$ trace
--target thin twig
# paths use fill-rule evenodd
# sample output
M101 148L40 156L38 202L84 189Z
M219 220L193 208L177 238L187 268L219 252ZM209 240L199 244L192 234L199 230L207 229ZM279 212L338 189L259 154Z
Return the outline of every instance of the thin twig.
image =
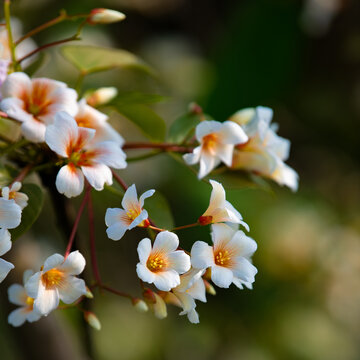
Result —
M116 181L120 184L124 191L126 191L128 188L127 184L123 181L121 177L113 170L112 169L112 173Z

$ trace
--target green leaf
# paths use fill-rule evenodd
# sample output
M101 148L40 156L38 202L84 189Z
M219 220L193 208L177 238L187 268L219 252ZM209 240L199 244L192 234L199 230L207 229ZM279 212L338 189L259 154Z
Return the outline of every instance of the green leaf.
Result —
M160 142L164 140L166 132L166 126L164 120L150 108L145 105L141 104L133 104L117 103L113 103L113 104L118 112L124 116L129 120L139 127L143 134L151 140Z
M174 121L171 126L169 132L168 138L169 142L178 143L182 143L193 129L194 129L201 120L201 115L192 113L188 113L181 116Z
M7 186L12 180L12 178L8 170L4 165L0 164L0 187Z
M23 210L22 213L21 224L16 228L10 231L12 236L12 240L14 240L20 236L24 233L31 227L38 217L40 213L43 206L43 202L44 198L43 193L39 186L32 184L23 184L21 191L29 197L28 204Z
M154 195L145 200L145 204L144 207L147 211L150 219L154 222L156 226L164 229L171 230L174 226L174 221L170 207L167 200L157 189Z
M74 65L77 69L86 74L118 68L127 67L133 67L141 69L149 73L154 73L148 65L147 65L139 58L133 54L124 50L118 49L103 48L94 46L88 46L68 45L62 47L61 50L64 57Z
M119 94L114 101L119 104L151 104L161 102L167 99L167 97L157 94L150 94L138 92L125 92Z

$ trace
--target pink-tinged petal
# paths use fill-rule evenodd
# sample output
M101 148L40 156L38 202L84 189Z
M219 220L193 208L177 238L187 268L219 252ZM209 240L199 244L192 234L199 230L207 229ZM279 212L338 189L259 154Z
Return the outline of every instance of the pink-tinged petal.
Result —
M146 265L148 259L150 255L152 247L151 244L151 240L147 238L145 238L141 240L138 245L137 250L139 258L141 264Z
M212 121L202 121L196 128L196 138L200 143L203 137L212 133L216 133L221 130L222 126L221 122L210 120Z
M212 215L212 213L215 209L219 208L223 208L225 205L225 191L222 185L218 182L214 180L209 180L212 187L213 188L211 193L209 205L207 209L203 215L205 216Z
M229 167L231 167L233 158L234 146L235 145L223 144L221 146L220 144L217 148L216 154L219 159Z
M28 295L33 298L37 298L40 284L41 280L41 272L37 272L29 278L25 284L25 288Z
M227 288L230 286L233 280L233 273L230 269L220 266L215 265L211 267L211 279L217 287Z
M14 200L7 200L3 198L0 198L0 228L9 229L17 228L16 227L20 225L21 219L21 210L20 206L16 204Z
M111 141L106 141L96 144L93 148L97 155L96 156L95 161L116 169L122 169L126 168L127 164L125 160L126 159L126 155L118 143Z
M13 326L16 327L18 327L24 324L27 318L29 311L26 307L21 307L11 312L8 317L8 323Z
M134 183L127 189L124 195L121 203L123 208L127 211L131 210L135 210L139 212L140 208L140 204L137 195L136 187Z
M206 152L202 151L200 161L200 168L199 170L198 179L201 179L207 175L216 167L221 163L220 159L216 158L210 154Z
M65 260L59 267L61 270L70 275L79 275L84 270L86 263L86 261L83 255L77 250L72 252L71 252Z
M64 258L62 255L58 254L53 254L45 260L43 268L43 271L44 273L52 269L60 267L64 262Z
M55 120L53 124L47 126L45 136L45 140L50 149L57 153L59 155L65 157L70 157L70 149L71 145L76 143L79 136L79 132L77 124L75 120L68 114L64 112L60 112L55 115Z
M180 284L180 278L178 273L174 270L169 270L165 271L159 272L155 274L154 283L153 281L154 284L159 290L164 291L169 291L173 288L174 288Z
M7 253L11 248L12 247L11 236L8 230L4 229L0 229L0 256L1 256Z
M250 261L243 257L236 258L236 262L232 269L235 278L236 277L245 282L252 283L255 281L255 276L257 273L257 269Z
M169 253L176 250L177 249L179 245L179 241L178 236L174 233L167 231L161 231L156 237L153 247L153 252L165 253Z
M31 323L37 321L41 318L41 314L38 313L34 310L30 312L28 312L27 317L27 321Z
M103 190L105 184L110 185L112 184L112 173L110 169L107 165L98 163L95 163L90 166L81 166L81 170L91 186L96 190L99 191Z
M128 226L127 226L122 223L118 222L113 225L109 226L106 231L108 237L111 239L116 241L121 239L125 233L128 229Z
M156 275L147 268L147 266L140 263L138 263L136 267L136 271L139 278L143 281L151 284L152 283L154 282Z
M206 297L206 290L204 282L202 278L199 278L187 291L187 293L195 299L201 301L205 303L207 302Z
M24 110L24 103L21 99L15 98L6 98L1 101L0 105L0 109L6 113L11 117L21 122L23 122L34 119L33 118L33 116Z
M84 186L84 177L82 172L80 169L76 168L71 164L62 167L59 172L56 178L56 186L59 193L63 194L69 198L80 195L83 190Z
M194 149L192 153L184 154L183 157L184 161L189 165L193 165L199 162L200 161L201 151L201 146L199 146Z
M140 196L139 201L141 207L145 206L144 205L144 200L152 196L155 192L155 191L156 190L152 189L150 190L149 190L145 192Z
M16 305L21 306L26 306L27 295L26 291L24 287L18 284L12 284L8 289L8 297L10 302Z
M27 140L32 141L30 142L40 143L45 141L45 136L46 128L45 124L32 118L28 120L27 120L22 123L21 129L24 136Z
M23 193L16 192L13 198L16 203L17 204L19 205L21 209L23 209L27 206L28 202L29 199L27 195Z
M17 98L22 98L27 97L31 90L32 85L31 84L31 80L28 75L22 72L15 72L9 75L8 75L5 81L2 86L1 90L3 98L8 98L12 97Z
M211 237L212 235L212 240L214 245L214 249L220 248L224 246L231 241L231 240L236 233L236 230L225 224L213 224L211 228L212 230Z
M9 262L5 261L5 260L0 258L0 283L5 279L8 274L14 267L14 265Z
M139 216L136 217L131 223L128 227L128 230L130 230L141 224L144 220L148 219L148 214L146 210L142 210Z
M180 274L182 274L186 272L190 269L191 265L190 256L188 255L183 251L179 250L180 251L175 251L168 254L169 267L173 269Z
M205 269L213 265L214 263L214 259L213 248L206 243L202 241L196 241L193 245L191 251L191 263L194 268L201 269Z
M257 248L257 244L253 239L249 237L242 231L237 231L231 240L229 241L228 246L232 248L236 252L237 256L240 256L248 258L252 256L256 250Z
M219 135L221 138L221 142L224 144L230 144L235 145L244 143L248 141L248 137L245 133L243 129L239 125L232 121L226 121L222 123L222 127L220 131L219 130Z
M42 315L48 315L49 313L57 308L59 304L59 296L58 289L45 289L45 288L40 281L40 283L38 291L38 294L33 305L34 310Z
M123 222L123 217L127 217L126 212L125 210L117 208L109 208L106 210L105 219L105 223L107 226L111 226L118 222ZM125 223L124 221L124 225L126 225L128 224L127 220Z
M74 276L68 276L59 289L59 296L62 301L66 304L70 304L77 300L80 297L86 294L87 292L84 280L78 278Z

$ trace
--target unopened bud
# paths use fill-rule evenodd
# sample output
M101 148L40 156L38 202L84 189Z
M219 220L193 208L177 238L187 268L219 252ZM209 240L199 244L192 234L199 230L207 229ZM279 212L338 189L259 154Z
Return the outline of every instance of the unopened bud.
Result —
M154 305L153 303L153 307L154 315L159 319L163 319L167 317L167 310L166 305L164 301L160 296L155 293L153 293L155 297L156 301Z
M193 114L198 115L203 114L203 110L202 110L201 106L194 102L193 102L189 104L189 112Z
M93 92L89 93L84 96L88 105L95 107L105 104L109 102L114 98L117 96L118 92L116 88L114 87L102 87Z
M86 285L86 293L84 295L86 298L93 299L94 297L92 293L88 287Z
M149 289L145 289L143 293L143 296L145 300L148 304L155 304L156 300L155 295L153 291Z
M144 300L143 300L136 298L134 299L132 299L133 306L134 306L136 310L143 313L148 311L148 307Z
M91 24L107 24L121 21L125 19L125 14L121 13L121 12L109 9L102 8L92 9L88 18L88 22Z
M211 295L216 295L216 291L214 287L206 280L203 280L205 285L206 292L210 294Z
M96 315L93 312L87 311L85 312L84 313L84 317L87 323L92 327L97 330L101 330L101 324L99 320Z
M213 217L211 216L200 216L198 220L199 224L202 226L208 225L212 223Z
M235 122L240 126L248 124L253 118L255 116L256 112L254 108L245 108L245 109L238 111L234 114L227 120Z

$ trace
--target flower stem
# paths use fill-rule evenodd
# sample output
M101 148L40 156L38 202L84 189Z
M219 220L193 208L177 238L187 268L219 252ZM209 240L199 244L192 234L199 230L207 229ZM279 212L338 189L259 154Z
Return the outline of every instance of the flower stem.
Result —
M124 144L123 148L124 150L131 149L161 149L164 151L181 152L185 152L185 153L193 151L193 147L182 146L176 145L178 144L164 143L155 143L133 142L128 142Z
M100 274L97 261L96 252L95 238L94 217L93 206L91 194L91 187L89 191L88 208L89 230L90 247L90 251L92 267L93 273L97 283L100 284L102 283ZM90 185L87 186L90 187Z
M31 164L29 164L25 167L24 167L18 175L12 182L10 186L10 187L16 182L22 182L23 180L31 170L33 167L33 165Z
M189 228L198 226L200 225L197 221L196 223L185 225L173 228L171 231L174 232L172 231L176 231Z
M98 287L114 294L122 297L129 298L131 300L134 298L131 295L117 290L103 284L97 284Z
M86 191L76 217L70 236L67 247L65 253L64 257L66 259L70 252L75 238L76 233L80 220L82 214L86 203L87 203L89 196L91 188L89 186L86 190Z
M112 171L113 177L114 177L116 181L120 184L124 191L126 191L128 188L127 184L123 181L121 177L113 170Z
M165 229L162 229L152 225L150 225L146 227L149 228L159 232L165 231Z

